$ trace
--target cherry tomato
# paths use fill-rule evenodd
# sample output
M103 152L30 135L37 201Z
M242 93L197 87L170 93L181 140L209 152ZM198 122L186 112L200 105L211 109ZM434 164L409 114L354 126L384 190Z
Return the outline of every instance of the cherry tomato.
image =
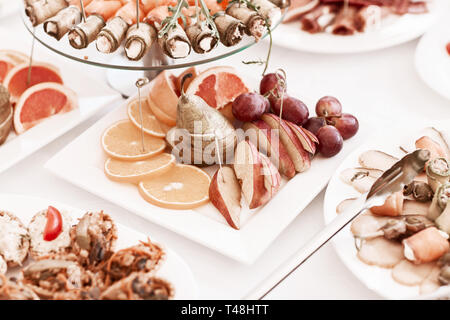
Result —
M57 238L62 231L63 224L62 217L59 211L55 208L51 206L48 207L46 218L47 216L47 222L44 231L43 236L45 241L51 241Z

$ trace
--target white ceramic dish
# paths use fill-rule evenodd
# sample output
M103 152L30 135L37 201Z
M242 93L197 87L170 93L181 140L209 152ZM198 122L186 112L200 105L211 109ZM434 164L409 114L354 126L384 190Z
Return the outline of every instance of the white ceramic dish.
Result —
M432 126L436 128L448 129L450 126L450 119L439 122L402 125L398 125L383 129L369 141L353 152L345 159L336 171L329 183L326 192L324 202L324 219L326 224L330 223L336 216L336 207L342 200L362 195L352 187L341 181L339 175L345 169L358 166L358 158L364 151L371 150L378 150L383 151L401 158L404 154L399 147L401 146L410 151L414 150L414 141L420 137L420 133L424 128ZM391 269L385 269L368 265L362 262L357 258L353 235L350 230L350 225L349 225L334 237L332 241L337 252L340 258L343 262L354 275L370 289L383 297L391 299L404 299L417 298L419 294L419 286L410 287L401 285L394 281L391 276ZM438 297L441 292L436 292L430 295L423 295L419 298ZM441 288L442 293L450 288Z
M39 48L36 44L34 60L37 61L49 62L58 67L60 70L64 83L78 94L78 98L79 108L69 113L55 116L47 120L18 136L11 132L6 142L0 146L0 173L62 135L87 119L114 101L120 98L119 94L111 89L105 84L91 78L87 75L69 65L65 64L65 60L48 56L46 50ZM31 50L31 39L23 40L23 35L19 35L15 32L0 28L0 39L2 39L1 49L11 49L27 53Z
M78 219L82 217L86 210L74 208L54 201L36 197L10 194L0 194L0 210L6 210L15 214L26 226L35 213L46 208L51 205L59 209L69 212L72 217L74 222ZM167 279L175 287L175 295L174 299L197 299L197 286L190 269L178 254L169 248L167 248L162 245L166 252L166 256L165 260L156 274L162 278ZM141 240L145 241L149 235L142 234L117 223L118 232L117 249L125 248L136 244ZM16 274L18 267L8 271L8 276ZM101 208L86 208L90 210L101 210Z
M415 68L421 78L429 87L442 96L450 100L450 56L446 50L446 46L450 41L450 19L447 17L439 22L422 37L417 47L415 55Z
M430 12L425 14L413 15L410 14L399 17L393 16L382 20L381 27L377 30L364 33L359 33L352 36L338 36L326 33L311 34L301 30L300 25L298 21L280 25L274 32L273 41L276 45L295 50L317 53L328 53L332 54L341 53L354 53L371 51L385 48L397 45L414 39L420 36L427 31L443 12L443 8L446 0L434 0L430 5Z
M325 186L335 169L345 156L361 142L369 128L365 123L361 123L362 130L353 138L345 143L343 150L337 157L326 159L319 157L313 161L311 169L304 173L299 174L289 181L268 204L251 214L245 213L241 216L242 228L238 231L229 227L222 215L210 203L194 210L182 211L164 209L150 204L141 198L136 187L137 186L113 182L108 179L103 172L103 168L106 157L100 146L100 138L105 129L118 120L127 118L125 103L107 115L56 155L46 164L46 168L58 176L94 194L125 208L150 221L165 227L186 237L241 262L249 264L254 262L258 257L271 243L314 198ZM353 111L346 106L348 113Z

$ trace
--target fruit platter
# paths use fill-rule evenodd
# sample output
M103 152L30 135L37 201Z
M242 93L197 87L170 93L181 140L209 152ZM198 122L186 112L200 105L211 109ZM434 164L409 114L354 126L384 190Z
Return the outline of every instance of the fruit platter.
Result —
M61 67L60 60L52 60L37 49L32 63L26 53L31 46L27 46L26 42L18 42L12 33L0 28L0 35L8 45L0 48L0 171L4 170L58 137L80 123L112 101L118 98L118 94L107 87L87 77L82 78L68 66ZM82 82L88 86L81 86Z
M196 298L196 287L190 269L176 253L146 236L118 224L104 211L85 211L44 199L2 193L1 198L0 223L2 231L0 238L0 299L41 300L131 300L158 300Z
M401 125L388 135L382 134L352 153L342 164L331 180L327 189L324 205L325 222L329 223L338 214L348 208L362 194L368 191L373 182L400 157L417 149L429 150L430 159L426 164L423 172L401 191L391 195L383 205L374 207L360 215L345 229L333 239L338 254L346 266L368 287L384 297L393 299L439 297L446 297L449 293L449 215L448 200L450 184L449 168L450 144L448 128L449 119L429 124L419 124L405 126Z
M274 35L274 44L302 51L326 53L349 53L370 51L388 47L406 42L418 37L427 31L439 18L446 7L446 1L437 0L429 1L417 1L403 0L399 1L381 0L293 0L282 24L277 29Z
M149 220L242 262L252 263L316 195L326 184L339 160L359 142L359 123L355 116L348 114L337 98L327 96L319 99L311 112L303 101L296 97L288 94L286 74L282 71L268 73L252 86L232 67L218 66L203 70L189 68L177 75L165 71L142 89L140 104L138 97L132 97L126 103L103 118L49 161L45 166L53 173L82 188L111 201ZM91 156L75 161L74 155L82 151ZM302 196L293 201L291 192L301 192Z

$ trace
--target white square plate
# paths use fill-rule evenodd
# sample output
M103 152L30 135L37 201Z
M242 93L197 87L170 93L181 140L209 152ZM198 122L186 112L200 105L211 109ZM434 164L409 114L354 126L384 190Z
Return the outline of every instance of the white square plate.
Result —
M112 102L120 98L119 94L111 89L105 84L91 78L84 73L67 64L63 58L56 58L48 55L46 49L42 49L36 42L34 61L39 61L51 63L59 68L65 85L66 85L77 93L78 97L79 108L66 114L58 115L46 120L22 134L18 136L11 132L6 142L0 146L0 173L75 127ZM1 28L0 29L0 38L2 42L0 49L12 49L25 53L29 53L31 46L31 39L27 37L24 42L24 35Z
M284 181L280 190L270 202L249 214L243 214L241 230L236 230L228 226L225 220L213 205L209 203L197 209L182 211L165 209L151 205L140 196L137 187L133 185L113 182L106 177L103 171L104 164L106 157L101 147L100 138L105 129L118 120L127 118L125 103L105 116L46 163L45 167L58 176L94 194L135 213L140 216L243 263L252 264L290 223L315 197L326 185L329 179L345 156L362 142L370 130L365 121L360 121L360 132L354 137L344 143L344 147L340 154L333 158L327 159L317 156L312 163L310 170L297 175L288 182ZM345 112L353 112L347 106Z

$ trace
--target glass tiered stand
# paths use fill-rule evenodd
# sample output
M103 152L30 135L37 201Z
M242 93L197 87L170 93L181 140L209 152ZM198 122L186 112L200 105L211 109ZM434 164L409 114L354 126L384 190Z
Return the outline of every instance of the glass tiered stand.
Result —
M198 54L192 51L188 57L180 59L172 59L165 55L157 44L154 44L146 55L139 61L131 61L125 55L123 45L116 52L108 54L104 54L97 51L95 43L91 43L86 49L75 49L70 45L66 35L59 41L51 37L44 32L42 25L33 27L29 19L22 8L21 13L21 17L26 28L37 41L47 48L60 55L78 62L89 65L106 68L106 75L109 85L126 97L133 95L136 91L136 79L146 77L152 80L160 71L171 69L185 68L212 62L238 53L256 44L255 38L249 36L245 36L240 43L232 47L226 47L219 43L219 45L209 53L202 54ZM284 11L281 19L272 25L272 30L275 29L282 20L286 11ZM267 32L264 37L268 36Z

